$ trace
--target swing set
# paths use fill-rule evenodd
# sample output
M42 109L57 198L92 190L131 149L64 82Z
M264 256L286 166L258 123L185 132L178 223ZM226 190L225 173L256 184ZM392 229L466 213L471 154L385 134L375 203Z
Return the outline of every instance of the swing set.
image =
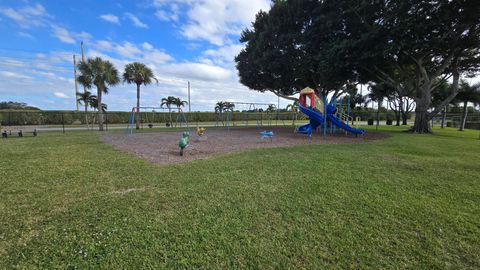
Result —
M161 107L139 107L140 111L139 115L140 117L141 127L143 130L143 124L148 122L148 127L153 128L155 123L160 123L160 116L157 111L161 111L164 116L163 119L167 126L172 125L171 121L167 120L167 111L169 116L172 112L172 109L165 108ZM126 133L133 134L133 130L135 129L136 123L137 108L133 107L130 115L128 121L127 127L125 131ZM178 122L182 128L184 123L189 130L188 122L184 112L181 108L179 108L176 116L175 123L174 127L177 127ZM145 121L142 120L145 119Z
M270 112L265 109L275 104L264 103L244 102L228 102L229 104L233 104L235 109L241 113L241 119L244 123L245 126L249 126L250 115L253 115L257 127L263 126L263 113L267 111L267 120L268 126L272 126L273 114L276 112ZM229 128L235 126L235 122L233 118L233 110L224 110L216 113L216 118L215 127L223 126Z

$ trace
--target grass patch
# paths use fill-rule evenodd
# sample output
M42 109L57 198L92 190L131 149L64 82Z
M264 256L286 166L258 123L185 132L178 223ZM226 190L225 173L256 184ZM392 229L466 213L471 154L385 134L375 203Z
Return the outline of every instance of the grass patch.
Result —
M480 144L477 131L459 132L453 129L435 130L435 135L411 135L396 127L381 127L382 131L392 133L391 138L366 144L344 145L308 145L289 148L259 149L166 167L157 166L117 151L99 141L97 132L72 132L66 135L46 133L36 138L12 138L0 141L0 268L209 268L431 268L480 268L480 184L479 180Z

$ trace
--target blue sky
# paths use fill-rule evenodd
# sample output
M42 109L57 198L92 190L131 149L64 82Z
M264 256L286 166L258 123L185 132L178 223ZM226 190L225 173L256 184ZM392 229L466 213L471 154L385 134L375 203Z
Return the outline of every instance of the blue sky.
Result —
M80 60L80 40L84 41L87 58L99 56L112 62L121 72L127 62L140 61L151 67L159 80L159 84L146 87L142 92L142 106L157 106L161 98L172 94L186 99L186 86L189 79L192 86L192 110L211 110L216 102L221 100L277 103L277 98L272 94L263 94L249 90L239 83L233 59L243 46L238 41L241 30L248 26L260 9L268 10L270 5L268 0L140 0L136 1L84 0L80 1L58 0L43 1L17 0L0 0L0 100L20 101L46 109L74 109L75 105L72 57L75 53ZM123 84L112 88L105 100L110 110L129 110L135 103L135 87ZM281 101L281 107L285 106L289 101Z

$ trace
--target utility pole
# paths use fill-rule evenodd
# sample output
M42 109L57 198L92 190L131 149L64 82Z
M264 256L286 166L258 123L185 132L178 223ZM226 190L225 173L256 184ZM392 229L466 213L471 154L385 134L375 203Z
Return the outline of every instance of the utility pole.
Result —
M77 76L76 67L76 57L74 53L73 58L74 72L75 88L75 95L76 107L77 111L79 111L79 107L78 92Z
M81 49L82 57L82 61L85 61L84 51L83 42L82 40L81 42Z
M189 113L191 113L191 106L190 91L190 83L188 80L188 101L189 109Z
M81 48L82 58L82 62L85 62L85 57L84 52L83 41L81 41ZM86 89L85 86L83 87L84 93L86 93Z

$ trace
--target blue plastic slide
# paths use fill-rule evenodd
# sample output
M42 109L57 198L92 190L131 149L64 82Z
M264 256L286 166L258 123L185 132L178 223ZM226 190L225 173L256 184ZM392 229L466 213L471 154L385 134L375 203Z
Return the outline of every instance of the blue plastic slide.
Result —
M323 124L323 116L320 112L315 110L311 108L304 107L300 105L299 106L300 111L308 116L310 120L310 123L308 124L303 125L297 128L296 132L311 135L313 131L314 130L319 126Z
M311 135L312 133L318 126L323 125L323 117L322 113L312 108L302 107L304 106L299 105L300 111L308 116L310 120L310 123L299 127L297 130L298 133L301 133ZM355 134L359 134L361 135L365 133L365 130L361 129L357 129L350 126L345 123L336 117L335 116L335 112L336 110L334 106L328 104L327 109L327 120L336 126L350 133Z

